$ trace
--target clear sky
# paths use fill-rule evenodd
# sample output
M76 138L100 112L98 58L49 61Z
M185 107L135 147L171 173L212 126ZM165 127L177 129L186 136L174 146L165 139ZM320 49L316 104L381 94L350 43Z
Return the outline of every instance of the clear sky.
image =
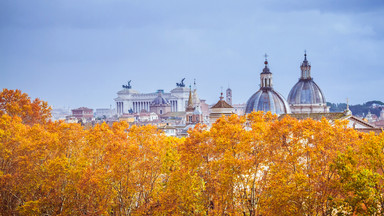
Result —
M215 103L219 98L221 87L233 89L233 103L244 103L259 87L259 75L263 68L264 54L267 53L275 89L286 97L300 75L300 67L305 49L312 66L312 75L329 102L345 102L347 97L352 105L372 100L384 100L383 94L384 76L384 0L266 0L262 1L250 0L245 1L221 0L72 0L0 0L0 88L21 89L33 98L38 97L57 107L69 106L73 108L83 106L98 108L113 106L117 93L129 79L134 89L145 93L163 89L170 92L183 77L187 85L192 84L195 77L199 95L210 104Z

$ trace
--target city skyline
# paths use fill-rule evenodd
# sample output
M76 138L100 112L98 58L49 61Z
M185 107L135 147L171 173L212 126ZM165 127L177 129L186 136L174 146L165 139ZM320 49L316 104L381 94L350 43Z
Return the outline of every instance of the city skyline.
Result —
M167 92L176 87L176 83L184 77L186 86L193 85L195 78L199 96L210 104L216 103L219 99L222 86L224 90L229 86L233 92L233 103L245 103L259 87L259 78L264 65L264 53L268 54L269 66L273 75L274 88L286 98L300 76L300 65L304 58L304 50L307 50L308 60L312 66L312 76L323 92L328 102L344 103L348 97L351 105L373 100L384 100L379 89L384 81L383 71L384 65L384 2L377 0L366 2L356 0L335 2L330 0L309 2L300 0L280 1L182 1L150 1L146 2L117 0L109 1L27 1L0 1L0 88L20 89L33 98L37 97L56 107L70 106L74 108L82 106L97 108L116 106L113 100L128 80L132 80L132 88L142 93L147 93L162 89Z

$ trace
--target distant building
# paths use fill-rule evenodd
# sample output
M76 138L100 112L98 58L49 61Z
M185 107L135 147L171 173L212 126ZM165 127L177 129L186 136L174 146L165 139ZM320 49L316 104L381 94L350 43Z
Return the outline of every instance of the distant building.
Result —
M152 122L158 120L159 118L157 114L153 112L143 112L136 114L137 118L137 120L140 122Z
M95 112L95 118L109 118L115 115L116 114L116 110L115 109L105 108L97 108Z
M375 119L377 119L376 115L372 114L371 113L369 109L368 112L366 116L365 117L366 120L371 123L374 122Z
M69 115L70 116L66 116L65 122L68 123L77 123L80 121L78 119L74 117Z
M196 91L195 89L194 94L197 97L192 97L192 91L190 90L188 102L188 104L185 111L186 113L186 124L188 125L192 124L194 125L199 123L203 123L203 114L200 107L200 101L196 101L198 100L197 96Z
M171 105L168 101L168 100L164 98L162 94L163 94L163 90L158 90L158 96L154 99L150 105L150 112L151 112L155 113L160 116L165 114L171 112Z
M373 124L377 127L380 128L384 128L384 107L380 112L380 116L378 117L375 115L370 113L370 111L368 111L368 113L365 117L365 118L368 122Z
M225 116L229 116L233 114L233 112L234 108L224 100L223 93L221 93L220 99L215 105L210 108L211 112L209 117L209 121L211 125L218 119L224 115Z
M320 120L324 117L331 122L333 122L336 120L348 120L349 122L347 126L361 132L367 132L365 133L373 132L377 134L382 132L382 129L377 127L374 125L362 119L352 115L352 114L347 105L347 109L343 112L337 112L315 113L302 113L288 114L292 117L300 120L310 118L316 120ZM280 118L282 118L286 115L281 115Z
M136 116L133 114L125 114L121 115L118 119L120 121L124 121L129 123L132 124L135 122L136 122Z
M144 110L150 113L150 106L153 101L158 97L158 92L152 93L140 93L137 91L132 89L131 82L130 80L127 85L123 85L123 89L117 93L118 97L114 99L116 103L117 113L119 116L125 113L139 113ZM184 78L180 83L176 83L177 87L173 89L169 93L163 92L162 97L166 99L170 103L171 112L176 112L185 111L186 106L188 99L189 92L189 88L186 88L184 82Z
M79 107L81 108L73 109L72 110L72 116L79 120L82 120L84 123L84 119L86 121L91 121L93 118L93 109L92 109L85 107Z
M380 112L379 120L384 120L384 108L382 108Z
M232 91L229 87L226 91L226 102L230 105L232 106Z
M234 110L233 109L234 114L236 114L240 116L245 114L245 110L246 104L244 103L242 104L234 104L232 105Z
M52 114L52 119L53 121L60 120L65 120L68 115L71 115L71 111L68 107L67 109L63 108L53 108L51 112Z
M174 126L165 125L163 126L159 126L158 129L162 131L168 136L177 136L177 128Z

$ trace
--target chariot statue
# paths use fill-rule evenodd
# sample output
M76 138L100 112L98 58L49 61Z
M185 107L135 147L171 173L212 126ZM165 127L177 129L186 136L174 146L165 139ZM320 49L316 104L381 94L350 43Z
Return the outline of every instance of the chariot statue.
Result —
M185 87L185 86L184 82L185 78L183 78L180 83L176 83L177 87Z
M122 85L123 88L127 89L131 89L132 87L130 83L131 83L131 80L129 80L127 85Z

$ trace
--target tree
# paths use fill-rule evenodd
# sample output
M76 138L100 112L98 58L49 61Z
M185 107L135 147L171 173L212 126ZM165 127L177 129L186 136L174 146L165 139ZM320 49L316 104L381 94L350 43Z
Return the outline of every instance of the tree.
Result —
M35 100L31 101L30 97L25 93L23 93L19 90L12 90L4 89L0 94L0 115L6 114L10 116L17 116L22 119L23 123L31 125L37 123L43 124L49 120L51 116L51 109L46 102L42 101L37 98Z
M270 113L254 112L245 116L223 116L209 128L202 124L190 130L187 138L167 137L153 126L130 126L125 122L118 122L111 125L104 123L85 128L78 124L68 124L61 121L51 122L41 115L31 112L28 96L14 91L4 91L8 98L14 98L2 104L0 120L0 215L7 215L379 215L383 213L384 203L384 134L363 134L347 127L347 121L330 122L325 119L317 121L311 119L299 120L287 116L281 119ZM49 111L45 104L39 103L37 110Z

